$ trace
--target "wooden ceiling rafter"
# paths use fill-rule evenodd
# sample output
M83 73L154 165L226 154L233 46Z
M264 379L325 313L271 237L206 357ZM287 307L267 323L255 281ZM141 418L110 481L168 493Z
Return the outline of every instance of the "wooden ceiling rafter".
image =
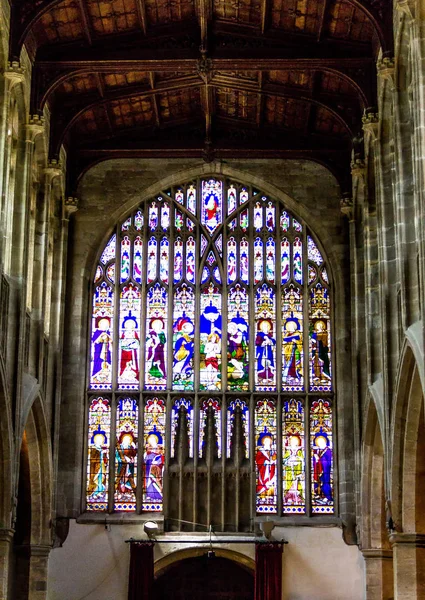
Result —
M160 128L161 126L161 122L160 113L156 91L155 80L155 76L154 72L150 72L149 74L149 78L151 89L153 93L152 99L155 117L156 128Z
M19 60L21 49L29 32L34 25L45 13L59 5L62 0L44 0L21 2L15 0L12 4L12 11L10 57L11 61ZM375 8L375 3L364 0L345 0L355 8L363 12L372 24L377 35L384 54L387 55L392 49L392 32L388 30L388 14L391 8L390 4L384 16L381 8ZM208 24L211 19L207 17L204 23L204 17L212 12L211 0L197 0L199 8L199 20L205 36L208 32ZM146 14L144 10L144 0L138 0L138 15L142 29L146 34L147 26ZM263 0L260 28L261 32L265 31L267 22L267 0Z

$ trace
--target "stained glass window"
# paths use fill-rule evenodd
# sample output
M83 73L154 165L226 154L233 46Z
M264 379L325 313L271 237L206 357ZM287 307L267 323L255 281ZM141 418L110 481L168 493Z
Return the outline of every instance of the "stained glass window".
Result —
M332 275L326 256L307 224L287 210L282 202L240 182L212 176L172 187L147 200L122 219L108 237L92 273L90 352L88 371L88 451L86 479L86 503L87 511L162 512L166 456L174 468L183 455L184 469L194 480L196 460L207 470L211 460L217 472L239 455L239 468L248 470L243 495L255 499L256 514L305 515L335 512L333 429L335 398L333 391L334 345L332 335ZM234 494L231 481L223 471L221 482ZM255 466L255 478L248 475Z

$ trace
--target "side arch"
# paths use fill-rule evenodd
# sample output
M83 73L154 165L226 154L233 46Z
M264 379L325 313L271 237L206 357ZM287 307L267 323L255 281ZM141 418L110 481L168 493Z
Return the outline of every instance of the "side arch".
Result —
M201 547L193 547L170 553L156 560L154 564L154 569L155 579L165 574L170 568L183 560L190 558L196 558L204 556L208 549L205 545ZM253 573L255 572L255 560L247 555L239 552L223 548L216 548L215 546L214 551L217 557L225 558L240 565Z

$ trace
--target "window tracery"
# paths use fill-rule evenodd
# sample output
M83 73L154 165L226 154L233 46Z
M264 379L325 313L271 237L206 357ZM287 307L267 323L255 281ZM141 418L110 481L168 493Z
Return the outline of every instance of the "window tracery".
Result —
M310 231L279 202L251 187L212 176L166 190L132 212L117 227L102 251L93 282L89 382L89 421L86 511L161 512L164 508L164 482L169 468L182 458L176 447L183 440L184 464L195 466L219 462L225 468L237 459L239 472L255 472L255 514L334 514L332 425L334 400L332 382L330 281L325 260Z

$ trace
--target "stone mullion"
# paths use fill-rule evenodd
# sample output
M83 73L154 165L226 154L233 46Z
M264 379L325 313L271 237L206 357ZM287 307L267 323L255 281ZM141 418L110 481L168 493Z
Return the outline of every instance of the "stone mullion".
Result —
M308 278L308 257L307 228L304 223L302 236L303 246L302 256L303 262L302 266L303 282L301 286L294 281L293 277L292 264L291 265L291 281L302 292L303 328L303 346L304 358L303 362L304 376L304 396L303 400L304 412L304 454L305 462L304 466L305 484L305 515L309 517L312 515L312 477L311 462L310 439L310 406L311 402L310 389L310 366L309 327L310 321L309 294L310 288ZM292 261L293 243L295 235L292 235L290 244L291 248L291 259ZM319 269L317 271L319 275Z
M6 599L8 596L9 584L13 571L11 567L12 559L12 549L13 545L14 529L8 528L2 528L0 531L0 598Z

